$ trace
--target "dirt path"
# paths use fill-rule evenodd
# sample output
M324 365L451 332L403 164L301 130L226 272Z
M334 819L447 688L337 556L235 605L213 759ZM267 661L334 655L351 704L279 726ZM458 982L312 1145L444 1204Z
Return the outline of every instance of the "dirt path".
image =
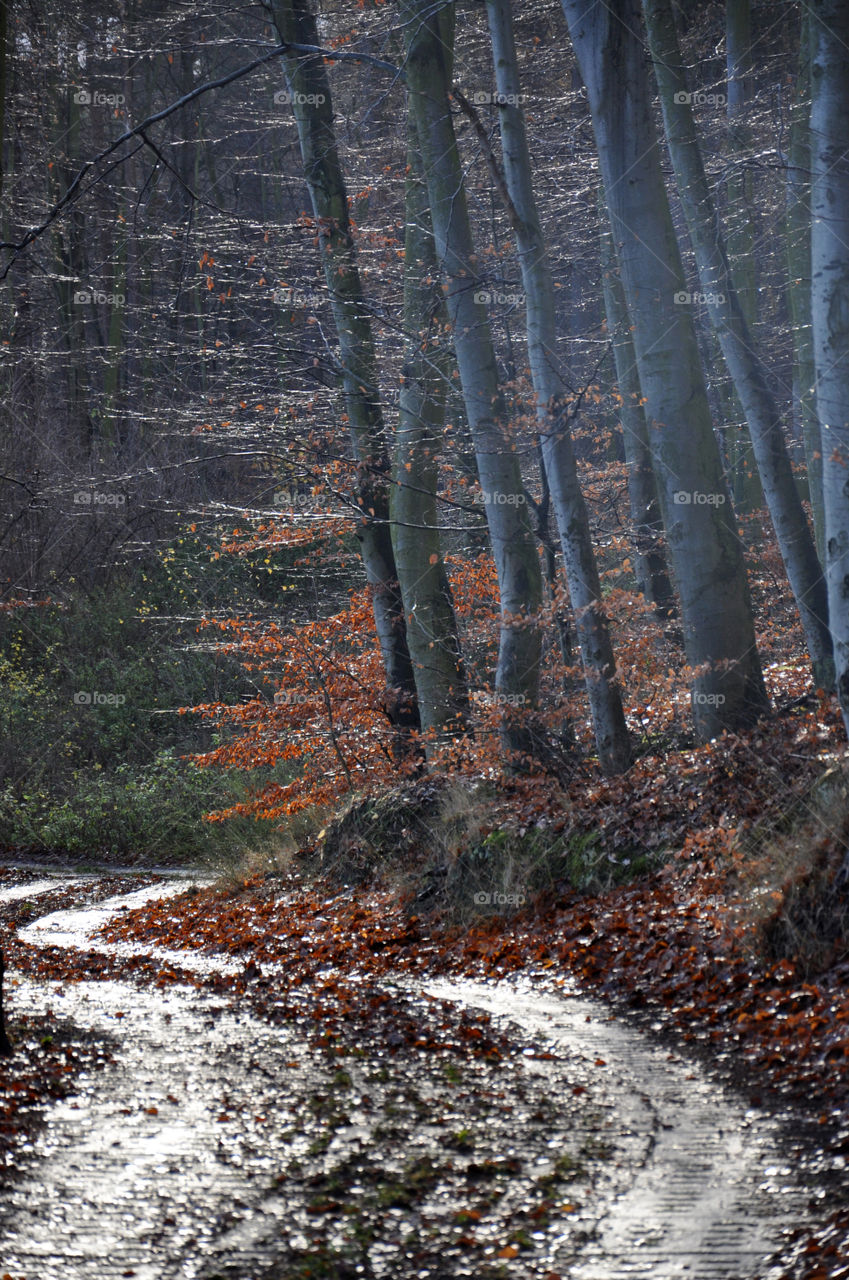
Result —
M269 1025L181 985L162 991L114 981L40 985L22 977L12 992L12 1007L51 1009L115 1045L112 1066L76 1080L73 1096L52 1107L23 1177L0 1195L0 1268L18 1280L178 1280L294 1280L298 1277L572 1277L576 1280L674 1279L739 1280L761 1273L785 1226L801 1214L803 1198L785 1164L777 1124L742 1108L733 1096L584 997L543 995L531 989L460 982L429 983L424 995L400 983L389 993L416 1008L424 1022L459 1004L490 1012L523 1050L499 1066L475 1062L451 1070L424 1057L413 1073L378 1050L341 1064L311 1049L308 1027ZM80 947L107 915L153 891L35 920L22 934L33 943ZM522 1233L503 1234L510 1215L524 1224Z
M605 1078L636 1131L647 1140L644 1158L635 1164L629 1188L608 1205L599 1232L571 1273L575 1280L630 1280L634 1277L697 1277L702 1280L755 1275L779 1244L780 1232L794 1212L801 1213L803 1197L784 1158L780 1154L780 1126L760 1113L745 1110L735 1098L693 1066L648 1041L631 1026L611 1019L604 1007L581 997L559 999L524 990L464 982L427 985L434 994L452 996L504 1018L560 1047L604 1063Z

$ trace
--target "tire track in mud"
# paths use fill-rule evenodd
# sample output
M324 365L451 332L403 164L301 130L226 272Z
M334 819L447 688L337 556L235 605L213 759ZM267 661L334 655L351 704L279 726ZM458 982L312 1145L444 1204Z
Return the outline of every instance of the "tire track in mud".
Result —
M92 981L63 988L21 979L14 996L32 1010L67 1008L76 1023L116 1042L115 1064L79 1082L74 1094L49 1110L49 1123L27 1175L0 1199L0 1268L26 1280L107 1280L132 1275L141 1280L198 1280L214 1274L240 1280L289 1274L272 1268L283 1241L300 1247L309 1238L309 1218L293 1210L273 1181L288 1160L302 1156L308 1140L294 1137L284 1083L302 1063L300 1080L320 1081L323 1065L313 1062L306 1038L297 1028L272 1026L228 1010L207 995L180 987L149 991L124 982ZM601 1204L551 1242L550 1260L569 1280L741 1280L769 1273L764 1266L788 1223L803 1217L803 1197L782 1157L780 1128L772 1119L751 1111L689 1061L684 1063L594 1001L570 993L560 997L522 986L453 980L411 985L399 981L398 990L485 1010L553 1049L559 1064L529 1059L526 1070L557 1084L565 1063L575 1080L597 1081L608 1118L603 1136L615 1158L600 1178ZM29 942L90 947L88 935L121 906L184 888L177 882L36 920L20 932ZM130 950L205 970L243 964L135 946ZM448 1276L449 1272L396 1269L374 1269L374 1277ZM518 1256L503 1273L513 1278L539 1273ZM363 1123L358 1140L369 1142L368 1117ZM121 951L125 945L102 944L104 951Z
M97 1034L120 1039L113 1064L91 1079L77 1079L73 1095L50 1108L48 1129L36 1147L41 1164L3 1197L0 1255L4 1268L29 1280L95 1280L132 1275L142 1280L197 1276L228 1214L235 1226L252 1198L252 1216L262 1212L262 1194L254 1182L267 1164L269 1185L280 1163L259 1148L291 1149L282 1134L291 1117L279 1098L279 1083L300 1047L282 1030L251 1022L248 1038L244 1020L218 1009L209 998L186 990L149 993L119 982L75 983L73 1018ZM63 999L23 981L20 996L36 1009L41 1001L60 1011ZM247 1156L252 1166L246 1177L242 1167Z
M781 1151L782 1135L779 1124L763 1113L746 1109L739 1099L710 1078L694 1062L681 1060L628 1024L615 1019L603 1005L583 997L559 998L500 983L498 987L462 981L426 983L427 992L482 1008L544 1038L555 1047L597 1062L610 1088L620 1091L630 1126L636 1125L650 1139L644 1161L635 1168L630 1186L611 1201L597 1235L570 1270L571 1280L680 1280L737 1280L769 1274L764 1265L781 1243L781 1232L795 1219L804 1218L806 1197Z

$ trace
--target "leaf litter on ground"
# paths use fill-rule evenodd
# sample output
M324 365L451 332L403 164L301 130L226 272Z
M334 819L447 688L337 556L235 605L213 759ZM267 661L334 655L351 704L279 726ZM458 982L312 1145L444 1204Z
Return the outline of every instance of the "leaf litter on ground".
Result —
M774 808L776 823L789 794L802 795L835 752L834 710L824 705L800 707L744 736L725 735L707 748L641 758L626 779L579 778L559 814L532 789L504 790L503 804L523 826L561 824L571 832L600 828L611 859L625 862L633 849L667 848L666 865L649 877L590 895L557 884L510 918L488 917L461 927L410 913L410 905L379 885L346 891L279 872L247 875L236 885L216 885L125 912L102 929L102 938L246 959L237 974L201 974L145 956L31 947L12 937L8 944L11 963L24 972L68 982L101 974L164 985L180 982L219 992L265 1019L311 1027L311 1048L341 1063L362 1052L380 1053L388 1064L429 1060L461 1070L503 1072L516 1047L481 1014L417 1004L392 983L397 977L453 974L500 979L524 969L553 988L574 977L659 1032L671 1032L726 1071L756 1104L791 1107L821 1127L823 1157L838 1167L849 1147L846 1107L849 1084L849 957L838 953L813 977L788 959L770 960L756 954L739 922L738 866L731 855L736 841ZM830 1206L821 1230L789 1232L788 1278L838 1277L849 1260L849 1212ZM440 1184L445 1164L430 1153L429 1164L408 1171L418 1202ZM462 1203L463 1247L477 1248L479 1205ZM316 1219L335 1198L315 1169ZM487 1184L500 1155L465 1162L484 1171L470 1179ZM10 925L26 905L6 904L3 917ZM592 1082L577 1081L570 1096L579 1100ZM77 888L58 892L56 902L76 901ZM368 1182L367 1156L352 1172ZM404 1210L386 1190L382 1208ZM463 1148L464 1137L455 1135L453 1163ZM523 1249L526 1242L506 1240L503 1250Z

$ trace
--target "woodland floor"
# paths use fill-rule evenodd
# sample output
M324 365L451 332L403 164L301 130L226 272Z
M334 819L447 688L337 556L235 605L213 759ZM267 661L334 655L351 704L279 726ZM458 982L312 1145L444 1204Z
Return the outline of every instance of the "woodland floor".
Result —
M295 994L271 961L263 978L249 960L251 987L263 989L262 1017L250 997L229 998L246 976L244 959L187 956L181 983L161 951L147 955L148 980L136 985L95 970L104 943L95 941L74 981L16 976L13 997L41 1019L66 1055L65 1097L46 1109L33 1145L19 1122L0 1208L0 1249L14 1280L111 1280L112 1276L227 1278L335 1276L573 1276L582 1280L685 1274L714 1278L748 1274L781 1239L788 1212L804 1214L790 1151L777 1124L752 1112L693 1065L576 993L541 995L534 983L426 982L362 973L353 1019L350 998L344 1035L328 1028L329 992L315 1005L309 987ZM46 964L94 922L102 908L76 904L25 925L25 943L39 945ZM158 885L106 900L103 910L130 909L169 888ZM17 1053L30 1057L35 1049L32 1022ZM78 1057L82 1043L99 1047L98 1061ZM33 881L30 909L50 891ZM127 945L119 942L111 958L127 958Z
M10 1026L17 1052L0 1067L0 1153L7 1171L0 1203L0 1275L26 1280L127 1276L241 1280L359 1276L506 1276L616 1280L621 1275L836 1279L849 1274L849 1216L845 1165L849 1150L849 964L837 951L815 976L790 961L758 958L739 924L739 867L719 856L718 784L749 751L788 769L788 785L808 779L810 755L790 748L823 727L800 710L792 735L775 725L756 743L726 742L689 764L697 826L681 832L680 853L658 873L598 895L556 888L514 916L452 926L419 916L385 888L347 890L306 882L297 870L184 889L156 875L89 874L52 882L36 867L0 871L0 918L5 926ZM638 823L651 791L635 779L612 834ZM662 814L655 789L654 823L683 824L681 796ZM721 800L726 821L736 820L735 799L752 793L726 785Z
M513 915L450 922L377 883L352 889L305 877L300 865L186 887L155 874L71 873L52 881L36 866L0 869L0 900L14 1056L0 1064L0 1159L7 1169L0 1204L0 1278L92 1280L121 1275L239 1280L310 1277L532 1277L613 1280L626 1275L813 1280L849 1276L849 958L840 937L812 918L810 944L795 960L763 951L764 925L794 921L790 897L846 848L846 812L820 814L805 843L797 834L813 816L810 786L840 755L834 708L800 698L749 735L642 757L624 781L579 777L555 805L525 788L503 794L490 822L497 832L508 815L514 831L599 832L609 863L625 876L635 855L668 851L660 869L606 890L580 893L556 881ZM759 895L779 854L787 861L763 905Z

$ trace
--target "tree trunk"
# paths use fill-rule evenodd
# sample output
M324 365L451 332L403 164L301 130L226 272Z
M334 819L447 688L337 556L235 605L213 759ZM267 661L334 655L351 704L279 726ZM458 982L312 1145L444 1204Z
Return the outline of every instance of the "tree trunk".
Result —
M811 35L808 9L803 8L801 18L799 71L791 110L789 149L786 185L786 210L785 235L788 278L788 302L794 346L793 390L795 424L803 442L807 473L807 484L818 554L821 564L826 563L823 498L823 466L819 419L817 415L811 305L811 221L810 214L811 156L809 126L811 74Z
M10 1056L13 1052L13 1047L7 1035L5 1023L5 1014L3 1000L3 986L5 971L5 964L2 950L0 950L0 1055L5 1056Z
M373 597L374 615L388 687L386 709L393 724L400 729L419 725L414 676L407 644L405 618L390 534L388 485L389 453L376 385L376 366L369 318L365 308L348 213L347 194L337 152L329 80L322 58L287 54L285 62L306 179L314 211L326 281L339 342L345 400L358 476L357 500L362 516L357 535ZM319 42L315 20L306 0L273 0L273 16L282 41L316 46Z
M638 586L661 620L668 620L674 612L675 599L663 545L663 526L649 444L649 435L626 301L619 272L603 194L600 189L599 197L601 225L601 274L608 330L612 344L621 406L619 411L628 475L628 485Z
M603 7L592 0L561 0L588 94L606 195L628 309L634 328L634 343L649 423L652 459L680 603L687 657L693 672L693 716L701 740L754 722L769 709L757 649L745 569L712 426L691 311L675 302L686 286L662 175L642 43L638 0L613 0Z
M78 203L71 206L64 230L56 229L53 234L56 260L55 276L63 343L67 362L65 372L69 430L77 442L80 455L87 461L93 449L95 432L91 411L91 389L89 371L89 315L95 303L89 301L88 237L84 212ZM57 89L55 154L62 158L50 169L49 188L55 199L63 198L74 177L80 151L80 105L66 85Z
M122 387L122 375L125 353L125 325L126 305L129 283L127 240L122 238L116 246L112 260L111 292L114 298L109 307L103 380L102 434L113 447L118 443L118 424L116 420L117 403Z
M751 172L746 163L751 146L751 136L747 116L750 106L752 70L751 19L750 0L726 0L726 78L727 94L726 113L729 143L729 166L727 183L729 256L742 311L750 327L754 326L757 314L757 281L754 248L754 207ZM680 54L675 65L680 65Z
M396 441L394 479L390 500L392 536L407 623L407 637L414 670L425 748L429 755L446 739L463 732L468 725L469 699L449 583L442 555L438 525L436 492L449 372L447 315L440 285L426 189L415 128L409 125L405 210L404 325L407 341L399 404L399 423Z
M847 148L847 121L849 117L849 9L842 0L811 0L812 44L811 156L812 160L812 309L817 398L822 437L826 546L826 573L838 693L845 727L849 734L849 152Z
M833 687L833 671L826 588L819 559L794 478L782 428L781 414L768 385L769 374L760 358L735 285L697 139L670 0L643 0L651 51L659 86L667 139L706 304L748 425L753 451L787 574L800 612L815 679L819 687Z
M453 39L453 4L435 10L429 0L402 0L401 13L405 36L408 91L426 173L437 256L445 282L445 294L469 425L472 434L500 592L501 621L496 691L502 709L501 732L502 750L515 759L535 755L538 743L525 714L538 705L540 634L538 617L542 598L541 570L523 487L514 438L509 430L485 306L480 294L483 288L469 217L464 182L449 101Z
M542 457L564 561L600 762L604 772L611 775L627 768L631 758L630 742L615 671L615 659L602 597L586 506L579 484L569 424L568 391L558 355L553 282L535 200L521 100L510 0L488 0L487 5L499 101L498 110L506 185L525 293L528 354L537 406Z
M2 193L3 185L5 178L5 125L7 86L8 15L9 0L0 0L0 193Z
M747 119L752 78L751 13L750 0L726 0L726 68L728 140L727 196L728 246L731 268L743 314L750 329L754 330L757 312L757 271L756 267L752 178L746 159L751 148L751 135ZM762 507L764 496L758 474L753 472L742 438L735 432L732 436L733 445L731 463L733 495L738 511L753 512ZM747 417L732 374L731 398L739 412L735 412L734 421Z

